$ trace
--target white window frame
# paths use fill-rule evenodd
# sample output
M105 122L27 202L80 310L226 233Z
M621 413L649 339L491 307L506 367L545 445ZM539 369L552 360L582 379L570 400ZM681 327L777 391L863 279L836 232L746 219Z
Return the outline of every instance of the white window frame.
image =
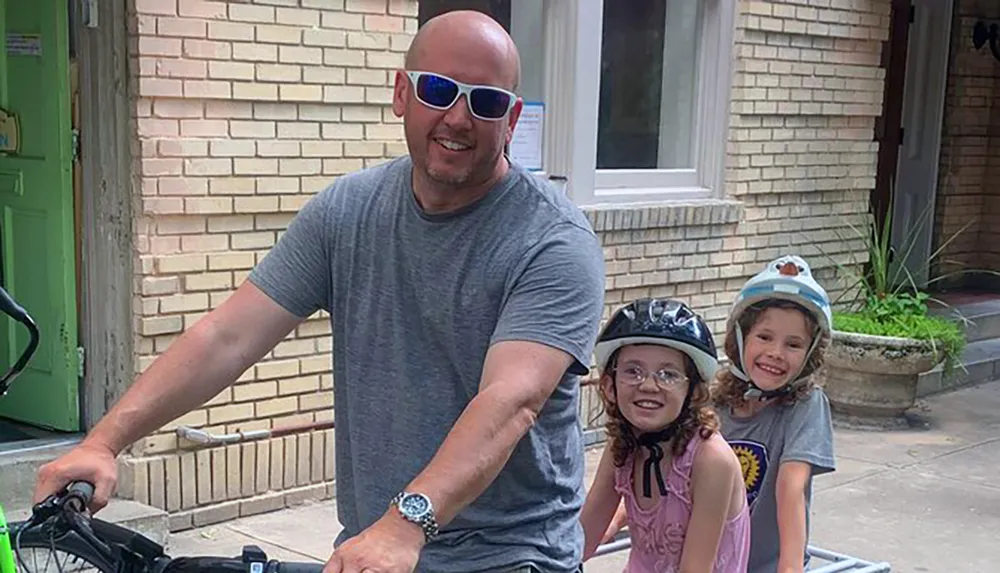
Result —
M737 0L703 0L700 25L693 151L694 169L626 169L600 170L596 169L602 23L605 5L614 9L623 9L605 0L545 0L545 79L546 111L544 141L544 171L549 177L567 181L568 192L577 205L621 204L714 198L723 195L727 132L729 122Z

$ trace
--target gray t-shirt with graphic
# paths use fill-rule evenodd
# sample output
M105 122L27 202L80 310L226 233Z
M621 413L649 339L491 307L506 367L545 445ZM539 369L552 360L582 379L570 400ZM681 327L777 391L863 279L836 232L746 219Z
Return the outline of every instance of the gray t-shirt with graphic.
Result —
M823 391L817 387L806 399L787 406L770 405L748 418L735 418L728 408L719 408L722 433L733 448L741 462L751 510L751 549L747 573L775 573L778 564L780 543L777 521L776 486L779 466L786 461L801 461L812 465L813 476L835 471L835 462L831 414L828 399ZM806 545L809 539L812 477L806 487ZM806 566L810 558L806 555Z
M575 361L491 487L444 528L440 537L422 550L418 571L465 572L533 565L545 571L572 571L582 558L582 530L577 518L585 495L582 432L578 419L579 378L589 363L603 307L604 285L603 252L585 216L562 194L516 164L485 198L454 213L426 214L413 199L410 157L404 157L340 178L306 204L272 250L251 273L250 280L287 310L304 318L323 308L331 314L338 514L344 529L337 543L364 530L384 514L391 499L427 465L462 412L477 393L485 355L491 344L511 340L537 341L566 351Z

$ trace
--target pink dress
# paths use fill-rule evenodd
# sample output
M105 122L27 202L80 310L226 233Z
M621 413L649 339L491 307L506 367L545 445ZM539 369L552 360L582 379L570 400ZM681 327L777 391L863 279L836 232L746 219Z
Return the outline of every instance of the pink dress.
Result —
M675 573L679 570L686 533L692 510L690 477L695 456L704 440L697 433L690 441L683 455L670 461L670 469L665 472L664 480L668 494L653 508L646 510L639 508L633 489L632 474L635 453L631 454L625 464L615 470L615 488L623 497L627 509L628 523L632 544L625 573ZM744 504L743 510L725 523L713 569L714 573L746 573L750 546L750 523L748 507Z

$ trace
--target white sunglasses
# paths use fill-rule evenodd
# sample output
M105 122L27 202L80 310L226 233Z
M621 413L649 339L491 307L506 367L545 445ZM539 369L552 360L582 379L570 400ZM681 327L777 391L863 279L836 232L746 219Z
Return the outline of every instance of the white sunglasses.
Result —
M416 99L430 108L441 110L450 109L461 95L465 95L467 104L471 114L476 118L487 121L497 121L503 119L513 107L518 97L512 92L492 86L466 84L443 75L429 72L407 70L406 73L413 85Z

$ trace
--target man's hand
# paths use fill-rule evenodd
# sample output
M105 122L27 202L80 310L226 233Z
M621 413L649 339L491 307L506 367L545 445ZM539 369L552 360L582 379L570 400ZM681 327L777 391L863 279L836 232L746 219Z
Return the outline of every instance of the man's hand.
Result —
M65 455L40 467L33 499L36 504L51 495L57 493L73 481L85 481L94 485L95 492L89 508L92 513L96 513L107 504L117 482L116 456L111 450L98 444L90 443L85 441Z
M418 562L420 551L425 543L423 530L417 525L407 521L394 510L390 509L381 519L358 535L345 541L335 551L324 567L323 573L413 573Z

